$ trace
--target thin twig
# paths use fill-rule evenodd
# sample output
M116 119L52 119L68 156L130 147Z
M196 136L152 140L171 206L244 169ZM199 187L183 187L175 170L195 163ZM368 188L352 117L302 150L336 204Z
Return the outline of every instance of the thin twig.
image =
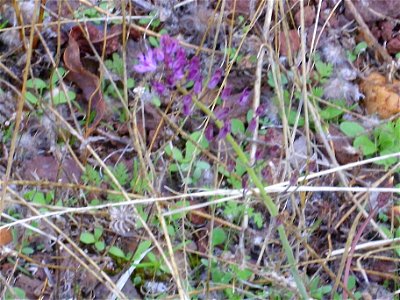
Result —
M347 7L351 13L354 17L360 27L360 29L364 36L366 40L366 42L371 48L376 50L381 58L388 64L391 64L393 60L391 56L390 56L385 48L381 46L377 40L371 32L366 24L354 5L351 0L345 0L345 3Z

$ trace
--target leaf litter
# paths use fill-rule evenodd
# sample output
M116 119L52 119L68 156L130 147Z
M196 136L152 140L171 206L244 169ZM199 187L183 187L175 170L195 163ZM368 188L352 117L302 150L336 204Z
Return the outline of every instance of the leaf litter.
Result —
M359 297L377 299L392 296L397 284L398 248L384 248L373 256L357 246L365 244L376 250L374 243L399 237L397 193L359 193L351 188L394 188L398 183L398 158L392 157L376 163L365 163L366 159L399 152L397 66L398 39L394 1L352 1L358 11L357 15L347 1L308 1L303 11L296 1L278 1L273 9L271 31L267 42L263 32L267 4L262 1L228 0L222 10L220 2L134 1L124 8L122 3L63 1L43 1L46 11L38 44L33 53L28 78L43 84L27 88L36 101L24 99L22 81L26 59L23 44L28 44L30 31L17 29L19 23L29 24L40 13L29 11L33 4L28 0L17 5L1 4L0 25L1 76L0 85L1 172L5 173L12 134L18 135L7 200L0 230L7 238L2 244L1 275L15 283L9 293L20 293L27 298L76 298L120 293L111 284L119 281L143 242L159 243L160 249L150 251L136 267L122 291L126 297L160 298L189 296L220 299L265 298L290 299L300 297L301 286L286 268L290 261L275 231L282 223L292 248L298 247L296 267L307 294L316 299ZM253 162L252 167L264 186L280 187L279 193L270 194L280 213L277 218L271 217L260 194L250 192L255 183L243 162L243 156ZM44 231L56 236L56 231L40 218L7 228L6 223L33 217L38 214L51 214L47 219L69 236L60 238L62 248L40 233ZM72 96L69 102L55 103L43 91L63 90L62 84ZM310 67L309 78L301 78L303 12L304 16L306 58ZM14 133L17 102L23 100L21 132ZM351 251L339 257L330 254L352 242ZM96 265L105 272L96 277L82 262ZM55 67L65 69L62 79L52 82ZM264 46L272 56L258 65ZM231 199L225 199L222 191L240 191ZM82 235L95 237L94 243L82 243ZM302 79L306 80L307 103L301 90ZM137 204L119 205L127 197L136 200ZM389 71L383 63L389 57L393 63ZM173 197L165 201L147 201L158 197ZM345 172L328 172L341 166ZM105 77L103 66L113 75ZM349 191L335 191L344 185ZM376 209L379 199L386 203ZM384 184L393 175L393 184ZM121 22L123 16L129 16L127 23ZM261 79L261 89L253 84ZM254 106L255 96L261 101ZM119 185L129 194L121 193ZM206 191L198 197L196 191Z

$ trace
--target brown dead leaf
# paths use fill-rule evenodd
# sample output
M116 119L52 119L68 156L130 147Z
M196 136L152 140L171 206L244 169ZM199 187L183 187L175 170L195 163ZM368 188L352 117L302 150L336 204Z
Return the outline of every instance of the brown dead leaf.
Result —
M287 44L284 32L280 32L279 37L279 45L280 43L279 53L284 56L288 56L288 48L290 47L291 52L292 54L297 52L300 48L300 38L298 33L296 29L293 29L289 31L289 39L290 43L288 46Z
M350 139L346 136L338 129L331 124L329 127L329 141L332 143L334 152L335 152L335 156L338 162L342 165L358 161L360 154L350 143Z
M54 14L55 14L59 17L66 18L72 18L75 10L78 9L79 5L79 0L57 1L59 0L50 0L46 1L46 8Z
M0 246L4 246L12 242L12 237L11 230L7 228L2 228L4 229L0 229Z
M28 299L36 299L41 296L43 287L44 286L44 282L35 278L31 278L23 274L22 274L18 276L18 278L15 283L15 286L20 288L24 290Z
M306 28L307 28L313 25L314 24L314 20L316 15L315 8L314 6L305 6L304 9L304 24ZM295 22L298 27L301 26L301 19L300 15L301 11L299 9L295 15L294 20L295 18Z
M390 279L392 274L393 275L396 271L396 262L389 260L379 259L375 259L370 263L370 267L367 269L371 272L367 272L368 276L368 277L372 282L381 283L387 279Z
M230 13L233 13L235 10L235 14L242 14L250 16L253 16L257 9L261 1L257 0L227 0L225 10Z
M82 173L80 168L72 158L68 158L64 159L61 163L55 158L51 156L37 156L29 160L25 161L23 171L21 175L23 179L28 180L36 180L37 178L53 182L60 181L66 183L71 182L75 182L80 179Z
M122 28L121 25L113 25L105 34L102 27L99 27L89 23L87 23L84 27L77 26L73 27L70 32L69 37L74 39L78 44L80 51L87 53L92 53L92 50L90 46L90 43L94 46L99 53L102 53L104 41L106 42L105 50L105 54L108 55L116 51L119 47L120 43L119 39L122 32ZM85 33L82 31L84 29ZM88 38L90 42L89 44Z
M388 215L391 220L392 220L393 223L397 228L400 224L400 206L398 205L394 205L396 206L392 206L388 212Z
M96 116L88 131L88 135L94 130L102 119L105 113L106 105L101 92L101 84L98 77L85 69L82 64L80 57L80 49L78 43L70 33L68 45L64 53L64 62L66 67L69 71L68 78L72 81L82 90L84 97L88 102L89 112L93 108L96 112Z
M385 19L389 17L395 19L400 16L400 12L398 8L398 4L399 4L398 0L352 0L353 4L365 22L372 22ZM347 8L345 11L346 16L350 19L352 18L351 14ZM347 3L345 3L346 9L347 7Z
M372 72L360 85L360 89L365 96L364 103L368 113L371 114L376 113L382 118L388 118L400 112L400 80L395 80L391 83L387 81L385 77L380 74L376 72Z

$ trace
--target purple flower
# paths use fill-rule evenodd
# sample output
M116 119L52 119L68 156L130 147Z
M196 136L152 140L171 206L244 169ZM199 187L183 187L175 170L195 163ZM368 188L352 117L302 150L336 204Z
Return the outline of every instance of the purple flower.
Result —
M188 94L183 97L183 113L186 117L187 116L191 115L192 109L192 95L190 94Z
M222 72L223 72L221 68L217 68L219 69L216 69L213 75L208 83L208 88L211 89L215 88L219 82L222 76Z
M241 106L245 106L248 102L250 94L250 91L248 89L244 89L238 101L238 104Z
M150 48L146 54L141 53L138 57L140 63L134 66L134 70L140 73L152 72L156 70L157 69L157 65L155 60L154 57L153 52Z
M178 41L174 39L167 35L162 35L160 39L160 44L166 56L171 55L172 55L178 50L179 46Z
M175 71L179 70L183 72L184 67L186 64L186 54L184 49L183 48L179 48L176 53L175 57L175 61L172 63L171 68L174 72Z
M212 124L210 123L205 130L205 136L208 141L212 141L214 138L214 133L215 127L214 129L214 124Z
M221 94L221 98L224 102L225 101L230 97L232 90L232 89L231 85L226 85L223 90Z
M257 122L256 118L253 117L250 122L247 129L250 132L254 132L255 128L256 130Z
M225 121L223 127L221 128L217 137L217 139L221 140L224 139L227 135L227 134L231 132L231 124L230 120L226 120L228 121Z
M217 107L214 112L216 118L222 121L222 120L226 120L225 119L228 115L229 111L230 111L228 107Z
M200 76L200 59L198 56L194 56L190 61L189 65L188 66L188 80L194 80Z
M267 108L265 104L261 104L263 105L258 106L256 110L255 115L259 117L262 116L264 116Z
M166 88L164 84L158 81L154 81L152 86L157 93L159 96L160 94L160 96L165 94L166 90Z
M185 76L184 75L183 69L178 69L174 71L173 70L171 78L172 84L173 85L174 85Z
M154 54L155 57L158 62L160 62L164 60L164 55L163 51L159 48L157 48L153 50Z
M258 148L255 155L255 159L258 161L263 159L264 157L262 156L265 156L265 151L262 149L260 149Z
M197 95L198 94L202 91L202 79L200 75L195 81L194 84L194 91Z

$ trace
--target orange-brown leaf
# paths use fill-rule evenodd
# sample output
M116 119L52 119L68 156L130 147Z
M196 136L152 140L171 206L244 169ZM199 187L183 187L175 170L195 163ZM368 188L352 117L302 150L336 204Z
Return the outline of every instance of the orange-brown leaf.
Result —
M369 114L377 113L381 118L388 118L400 112L400 81L394 79L392 83L388 82L384 76L379 74L380 73L373 72L360 84L360 88L365 96L364 103Z
M72 81L82 90L84 98L88 101L88 106L91 112L93 108L96 112L96 116L94 120L89 129L90 132L94 130L102 119L105 113L106 107L104 99L100 89L100 81L98 77L87 70L83 67L80 57L80 49L78 44L76 40L70 35L68 45L64 53L64 62L66 67L69 71L68 78Z

